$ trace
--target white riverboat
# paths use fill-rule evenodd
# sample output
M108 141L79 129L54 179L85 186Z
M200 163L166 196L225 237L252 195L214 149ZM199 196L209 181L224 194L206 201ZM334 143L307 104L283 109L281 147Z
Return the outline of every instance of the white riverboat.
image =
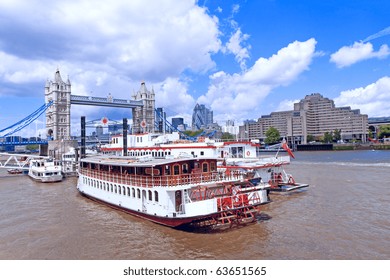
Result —
M270 202L268 195L269 183L259 183L255 185L244 178L245 173L238 172L228 172L217 169L217 158L201 157L175 157L157 158L150 155L136 157L102 155L80 159L77 188L81 194L91 199L128 213L166 226L178 228L188 228L224 229L256 222L260 214L260 206Z
M44 182L42 183L57 182L62 181L63 177L61 169L61 163L57 162L51 158L41 158L39 159L34 159L30 160L28 175L28 176L37 181Z

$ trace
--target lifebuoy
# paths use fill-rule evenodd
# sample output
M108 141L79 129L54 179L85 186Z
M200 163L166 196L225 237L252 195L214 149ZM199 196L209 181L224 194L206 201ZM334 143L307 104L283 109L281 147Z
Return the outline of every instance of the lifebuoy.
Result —
M291 184L295 185L295 181L293 177L290 175L288 181L289 184Z
M248 156L250 156L250 151L247 151L246 154Z

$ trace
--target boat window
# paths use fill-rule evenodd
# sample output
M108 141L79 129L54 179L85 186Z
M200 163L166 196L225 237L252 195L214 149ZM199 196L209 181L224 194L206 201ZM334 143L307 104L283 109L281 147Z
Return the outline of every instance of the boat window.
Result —
M201 151L200 154L202 156L204 156L204 151Z
M137 198L140 199L141 197L140 191L141 190L137 189Z
M135 190L136 189L132 188L132 197L136 198L135 197Z
M165 166L165 175L170 175L170 168L167 164L167 166Z
M159 200L158 192L156 191L154 191L154 193L155 201L158 202Z
M131 188L127 187L127 195L130 196L130 189Z
M208 172L208 163L206 162L205 161L202 165L202 171L204 172Z
M111 166L112 173L113 172L119 173L120 171L120 167L118 166Z
M173 168L173 173L174 175L178 175L180 172L180 166L178 165L174 165Z
M151 202L152 200L152 192L150 189L148 192L148 198Z
M188 173L188 164L183 164L182 167L182 173Z
M110 184L111 190L112 193L113 191L113 186L114 185Z
M216 167L215 162L211 162L210 165L210 171L216 171Z
M118 193L121 194L121 186L118 186ZM116 188L117 188L115 185L115 194L117 192Z

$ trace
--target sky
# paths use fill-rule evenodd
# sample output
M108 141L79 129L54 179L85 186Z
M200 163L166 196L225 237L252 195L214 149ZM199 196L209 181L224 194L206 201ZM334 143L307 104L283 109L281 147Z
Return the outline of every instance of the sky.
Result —
M72 94L105 97L110 93L115 98L131 99L143 80L149 90L153 89L156 95L156 107L163 107L169 117L183 117L189 125L195 103L204 104L214 112L214 121L223 126L227 120L234 120L237 125L248 119L256 120L263 115L276 111L293 110L293 104L313 92L334 100L336 107L348 106L372 117L390 117L390 0L330 0L326 1L310 0L293 1L283 0L232 1L228 0L163 0L159 1L141 0L94 0L69 0L65 1L45 0L0 0L0 130L19 121L44 104L44 87L47 80L54 80L54 74L58 68L64 81L70 79L72 86ZM87 121L106 117L113 119L131 118L131 110L75 105L71 106L72 134L79 133L80 116L86 116ZM25 136L44 135L44 115L18 134Z

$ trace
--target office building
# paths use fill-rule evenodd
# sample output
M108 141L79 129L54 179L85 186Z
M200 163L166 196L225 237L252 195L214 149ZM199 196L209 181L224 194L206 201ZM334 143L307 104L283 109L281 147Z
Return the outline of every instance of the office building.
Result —
M291 144L306 144L308 135L312 136L316 139L320 139L327 132L333 132L340 129L341 135L341 139L346 141L357 140L366 143L368 135L368 116L360 113L359 109L352 110L350 107L336 107L333 101L320 95L322 94L315 93L307 96L299 102L294 104L294 109L290 111L272 112L271 114L262 116L257 121L252 123L245 123L240 130L240 136L243 138L257 139L264 140L266 132L270 127L276 128L282 137L286 137Z

